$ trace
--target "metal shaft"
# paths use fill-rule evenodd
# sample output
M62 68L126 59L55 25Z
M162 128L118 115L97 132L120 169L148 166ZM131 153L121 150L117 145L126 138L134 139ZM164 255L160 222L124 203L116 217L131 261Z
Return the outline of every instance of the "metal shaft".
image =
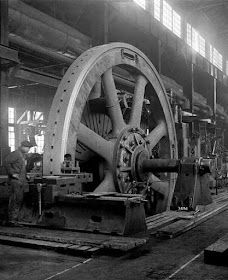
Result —
M144 160L142 164L142 171L145 172L178 172L180 164L180 162L179 160L171 159L147 159L149 160Z

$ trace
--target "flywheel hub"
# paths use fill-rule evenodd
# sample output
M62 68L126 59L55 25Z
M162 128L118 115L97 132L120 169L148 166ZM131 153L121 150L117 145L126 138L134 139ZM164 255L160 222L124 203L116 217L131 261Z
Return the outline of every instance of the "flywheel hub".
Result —
M133 185L139 182L145 182L149 174L140 172L140 162L146 159L149 159L151 154L149 146L150 144L148 140L146 140L146 135L144 131L136 127L126 127L120 134L115 144L114 155L114 161L113 168L114 178L115 182L119 189L122 193L127 193L132 189Z

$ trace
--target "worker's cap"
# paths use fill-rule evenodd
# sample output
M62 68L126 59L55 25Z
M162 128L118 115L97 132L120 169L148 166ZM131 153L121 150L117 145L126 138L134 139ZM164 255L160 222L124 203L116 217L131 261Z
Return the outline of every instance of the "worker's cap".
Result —
M30 142L26 140L27 141L22 141L21 144L21 146L25 147L29 147L30 148L34 146L30 143Z

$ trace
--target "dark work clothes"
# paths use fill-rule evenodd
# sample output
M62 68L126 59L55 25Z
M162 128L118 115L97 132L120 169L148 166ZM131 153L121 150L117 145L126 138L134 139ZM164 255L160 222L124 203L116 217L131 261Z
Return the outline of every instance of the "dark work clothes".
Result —
M6 158L5 161L5 166L10 180L14 174L18 174L19 176L19 180L22 181L26 181L26 163L25 156L20 149L10 153Z
M5 163L5 165L9 179L10 189L10 194L8 212L8 217L10 221L14 221L18 220L18 218L19 212L22 206L24 194L24 191L27 185L26 176L26 165L25 154L19 149L15 151L10 153L6 158ZM14 173L18 175L18 179L13 178Z

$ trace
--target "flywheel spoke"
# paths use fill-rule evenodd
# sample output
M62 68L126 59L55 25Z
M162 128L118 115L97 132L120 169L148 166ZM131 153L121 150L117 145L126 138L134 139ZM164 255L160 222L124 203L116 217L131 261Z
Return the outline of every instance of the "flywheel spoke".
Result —
M129 124L133 126L140 126L142 112L144 97L145 91L145 87L148 81L147 80L144 76L140 75L139 75L136 80L136 85L135 85L133 102L132 106L130 119Z
M146 138L146 140L150 142L150 148L153 149L163 137L167 135L167 129L165 121L160 121L158 124L150 133Z
M81 122L77 136L77 139L88 148L90 149L105 159L106 159L108 163L112 163L113 152L114 146L112 142L106 140L102 137L89 128L83 124Z
M112 173L110 170L107 170L105 176L103 180L94 191L94 193L114 192L116 191Z
M113 133L114 135L118 135L121 130L125 127L125 124L120 106L118 99L117 92L111 68L104 73L103 78L104 91L105 91L106 104L108 111L110 117L112 121Z
M155 191L163 195L163 196L167 196L169 189L169 182L167 181L163 181L161 180L153 174L151 172L149 179L149 183L151 188Z

